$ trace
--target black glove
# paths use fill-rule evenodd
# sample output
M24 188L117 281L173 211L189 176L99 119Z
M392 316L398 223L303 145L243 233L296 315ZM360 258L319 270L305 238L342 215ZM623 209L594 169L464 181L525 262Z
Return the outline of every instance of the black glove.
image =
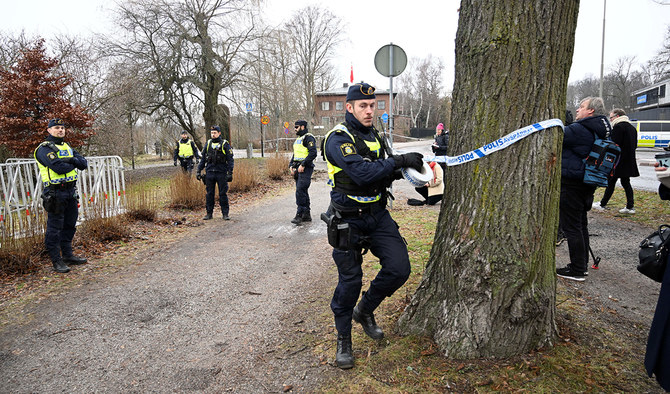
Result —
M415 152L392 156L395 162L395 168L406 168L408 167L413 168L418 171L422 171L421 170L423 166L423 160L422 162L423 155Z
M83 162L85 161L83 160L78 157L73 157L72 163L76 168L80 170L84 170L87 169L87 165Z
M177 162L176 159L173 163L174 166L177 166Z
M228 173L227 176L227 182L232 182L233 178L233 174L232 173Z
M60 158L61 161L65 163L72 164L74 165L75 163L75 158L73 157L63 157L65 158Z
M196 179L199 181L203 180L202 179L202 175L199 171L196 175Z

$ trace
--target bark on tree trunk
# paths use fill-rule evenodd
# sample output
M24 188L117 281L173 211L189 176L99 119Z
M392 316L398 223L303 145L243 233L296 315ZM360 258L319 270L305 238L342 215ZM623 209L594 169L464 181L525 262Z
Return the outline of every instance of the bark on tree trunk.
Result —
M555 336L555 241L557 232L562 132L558 127L536 133L503 150L470 163L449 168L445 173L446 186L433 247L421 285L399 321L401 333L432 336L446 356L456 358L505 357L526 352L552 343ZM551 118L564 119L567 83L572 57L579 1L462 0L456 46L455 82L451 124L451 154L467 152L493 141L518 128Z

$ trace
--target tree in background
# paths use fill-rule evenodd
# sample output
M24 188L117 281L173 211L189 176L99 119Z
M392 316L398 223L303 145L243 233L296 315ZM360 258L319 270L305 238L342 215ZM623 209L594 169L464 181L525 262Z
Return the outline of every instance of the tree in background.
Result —
M421 284L398 322L402 333L432 336L445 356L456 358L505 357L527 352L553 343L557 329L555 323L556 280L555 265L555 243L558 220L562 132L561 128L553 128L532 135L505 149L471 162L450 168L445 174L445 193L432 249ZM567 81L572 60L579 1L569 0L529 3L523 0L462 0L456 42L455 78L451 123L451 141L466 152L495 141L514 130L547 119L564 117Z
M412 58L409 63L408 70L399 77L398 88L399 92L398 99L398 108L402 108L402 112L410 117L410 127L427 128L434 128L437 124L446 122L445 114L441 112L443 105L444 96L442 92L444 88L442 77L445 66L441 60L430 55L425 58Z
M71 76L57 72L58 61L45 55L44 40L40 39L22 51L17 63L7 68L0 69L0 144L6 145L16 157L30 157L38 144L44 140L48 119L57 117L63 119L68 127L67 142L75 147L81 146L92 134L91 127L94 119L80 105L74 105L66 99L66 91L71 81Z
M304 108L314 122L314 98L317 91L328 89L333 86L335 80L333 66L330 61L334 54L335 49L342 39L342 21L329 11L315 6L309 6L295 12L286 27L286 31L289 35L293 45L293 51L296 57L296 74L300 80L302 89L299 93L304 101Z

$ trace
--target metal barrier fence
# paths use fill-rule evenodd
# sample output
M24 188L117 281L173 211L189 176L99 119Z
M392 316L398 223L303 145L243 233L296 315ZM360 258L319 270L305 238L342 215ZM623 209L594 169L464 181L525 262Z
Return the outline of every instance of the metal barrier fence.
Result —
M18 235L40 229L39 223L44 219L45 215L41 197L43 188L38 166L34 159L19 159L13 158L0 165L0 230L2 234ZM123 212L125 205L125 185L124 170L122 159L118 156L98 156L96 157L87 157L88 169L83 171L78 171L77 189L79 196L80 211L79 220L84 220L91 217L104 217L117 215Z

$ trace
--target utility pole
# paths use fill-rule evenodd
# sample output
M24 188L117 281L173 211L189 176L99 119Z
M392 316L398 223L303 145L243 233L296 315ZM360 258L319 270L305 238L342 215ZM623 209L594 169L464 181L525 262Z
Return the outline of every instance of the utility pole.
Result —
M599 96L604 99L603 94L603 89L604 67L604 61L605 39L605 27L606 5L606 0L603 0L603 24L602 39L601 60L600 77Z

